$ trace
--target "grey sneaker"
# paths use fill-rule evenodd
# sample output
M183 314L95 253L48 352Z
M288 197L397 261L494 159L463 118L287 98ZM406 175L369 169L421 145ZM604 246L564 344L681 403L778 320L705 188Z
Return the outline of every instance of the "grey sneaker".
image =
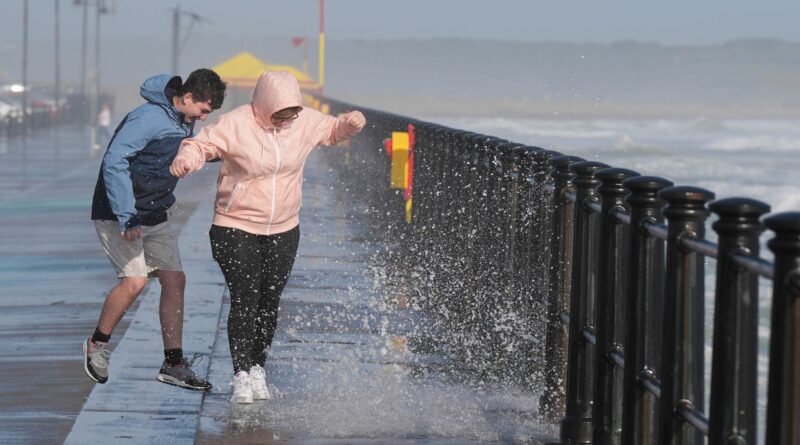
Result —
M106 383L108 376L108 363L110 356L110 351L108 348L108 343L100 342L93 342L90 338L83 342L84 364L84 368L87 375L94 381L102 384Z
M197 376L191 368L198 356L190 360L182 359L181 363L175 365L171 365L165 360L162 364L159 374L157 376L157 380L164 383L194 390L207 391L211 389L212 385L207 381Z

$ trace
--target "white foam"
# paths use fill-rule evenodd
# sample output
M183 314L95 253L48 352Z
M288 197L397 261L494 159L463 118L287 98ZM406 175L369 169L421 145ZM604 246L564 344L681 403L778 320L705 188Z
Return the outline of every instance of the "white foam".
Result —
M644 174L666 177L678 184L706 187L715 192L717 197L740 196L750 197L770 203L774 212L800 209L800 174L800 120L786 119L711 119L707 118L685 119L526 119L493 117L489 118L431 118L436 122L452 127L500 137L515 142L557 150L563 153L603 162L616 167L630 168Z

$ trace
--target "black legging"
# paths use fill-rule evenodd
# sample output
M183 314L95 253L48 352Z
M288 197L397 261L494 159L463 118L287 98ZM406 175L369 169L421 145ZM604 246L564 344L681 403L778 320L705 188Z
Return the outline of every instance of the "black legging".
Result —
M266 349L271 345L277 323L279 300L292 269L296 254L300 235L299 226L287 232L274 235L256 235L242 230L212 225L210 235L213 257L218 262L230 291L231 303L227 327L230 351L233 361L234 372L247 371L254 365L264 366L266 361Z

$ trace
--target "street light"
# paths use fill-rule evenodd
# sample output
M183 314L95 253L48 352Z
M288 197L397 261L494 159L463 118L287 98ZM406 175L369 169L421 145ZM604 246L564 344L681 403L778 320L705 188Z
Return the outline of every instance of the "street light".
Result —
M87 77L87 48L88 26L88 10L91 3L95 4L95 66L93 75L94 83L94 103L99 99L100 90L100 15L110 13L109 9L106 4L108 0L73 0L73 6L82 6L83 10L82 38L81 51L81 84L80 89L81 99L84 106L82 116L84 123L89 122L94 118L92 114L97 104L93 104L89 100L89 114L86 113L87 90L86 85Z
M73 0L73 6L83 6L82 32L81 45L81 60L80 93L81 102L82 106L81 111L81 123L85 123L87 121L86 104L86 64L87 42L88 4L88 0L84 1L80 0Z
M179 4L173 11L172 51L172 75L179 75L179 56L187 42L193 28L196 23L208 22L208 19L198 14L191 11L181 11ZM191 21L185 35L181 38L181 30L180 19L182 15L189 17Z
M26 136L27 136L28 119L27 114L28 84L28 25L29 19L28 0L23 0L23 47L22 70L22 105L23 129Z
M54 53L55 77L54 82L54 87L55 117L57 123L61 123L60 94L61 96L60 85L60 7L60 0L54 0L54 4L55 8L54 13L54 38L55 42Z
M111 12L107 6L107 0L73 0L73 5L77 6L82 5L84 9L82 60L82 77L81 81L82 99L86 101L86 89L85 85L86 77L86 44L88 7L91 2L95 5L95 65L93 75L93 79L92 97L89 101L88 117L84 111L84 122L93 124L96 118L97 109L99 105L100 91L100 45L101 41L100 32L100 16ZM100 148L96 143L96 129L94 125L90 125L90 155L94 155L94 152Z
M324 0L319 0L319 51L318 74L319 90L322 95L324 83L325 40L324 25Z

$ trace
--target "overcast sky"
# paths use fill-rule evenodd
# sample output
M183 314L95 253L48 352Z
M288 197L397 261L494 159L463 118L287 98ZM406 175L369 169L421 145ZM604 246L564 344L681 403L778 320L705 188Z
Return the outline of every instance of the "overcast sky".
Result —
M800 43L800 0L675 0L651 2L639 0L401 0L326 0L325 26L328 43L328 80L332 83L347 72L336 52L348 47L337 42L354 41L450 38L537 42L606 43L622 40L631 40L669 45L714 45L737 39L768 38ZM319 21L319 0L88 0L90 5L88 17L87 78L92 78L94 62L94 29L95 5L100 1L108 5L109 13L101 16L101 77L104 83L135 83L150 73L168 71L171 66L172 15L176 6L204 17L205 21L192 28L188 43L182 52L179 73L193 66L212 66L238 52L247 50L270 62L301 65L302 53L289 45L291 36L311 37L310 73L316 71L316 38ZM54 74L54 12L56 0L29 0L29 37L28 78L33 84L53 82ZM22 15L24 0L0 0L0 83L20 80L22 76ZM66 83L75 83L81 75L81 38L83 7L72 0L60 0L60 80ZM184 15L181 28L185 35L190 21ZM394 57L387 50L384 63ZM470 51L469 43L458 51Z
M373 0L327 0L326 5L326 34L329 39L345 39L464 38L512 40L553 40L577 42L607 42L625 39L652 41L668 44L707 44L720 43L733 39L759 37L800 41L800 1L794 0L676 0L652 2L639 0L547 0L411 0L395 1ZM115 12L104 17L101 27L106 37L132 37L157 34L170 35L172 9L179 3L185 8L210 19L196 31L220 36L247 35L271 35L275 36L316 35L318 23L318 0L196 0L180 2L176 0L104 0ZM3 0L0 18L0 54L18 45L21 40L23 0ZM30 39L52 39L54 0L29 0L31 13L30 24ZM74 5L72 0L61 0L62 37L70 38L80 37L82 9Z

